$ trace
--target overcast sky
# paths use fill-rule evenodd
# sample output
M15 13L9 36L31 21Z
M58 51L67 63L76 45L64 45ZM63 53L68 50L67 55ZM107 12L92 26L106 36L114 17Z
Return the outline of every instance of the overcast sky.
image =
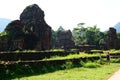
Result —
M97 24L98 27L103 31L109 28L110 27L112 27L119 22L120 22L120 0L1 0L0 3L0 18L7 18L12 20L19 19L19 17L25 7L32 4L38 4L40 8L44 11L45 15L45 19L48 24L55 30L60 26L62 26L66 29L71 29L78 26L76 25L81 22L87 23L85 24L88 26L92 26Z

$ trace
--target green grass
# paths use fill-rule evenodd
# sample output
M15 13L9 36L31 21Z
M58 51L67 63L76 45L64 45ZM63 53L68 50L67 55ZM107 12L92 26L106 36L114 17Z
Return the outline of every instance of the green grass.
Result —
M101 56L105 57L106 56L105 52L108 52L108 50L104 51L103 52L103 53L104 54L98 53L102 51L103 50L93 50L93 51L97 52L93 54L83 53L85 52L78 54L72 54L65 56L56 56L58 55L54 56L53 56L49 58L45 58L42 60L56 60L69 59L76 58L80 58L83 57L81 58L88 57L96 57L100 56L100 54L102 55ZM120 55L120 50L116 50L112 49L110 51L109 49L110 54L118 54L119 53Z
M112 63L109 65L102 65L101 67L93 68L86 68L82 67L74 68L63 70L56 71L51 73L42 74L40 75L36 75L27 77L19 78L19 79L17 78L12 80L107 80L114 72L120 68L120 64L118 63Z
M45 58L42 60L56 60L69 59L77 58L84 57L82 58L87 57L92 57L99 56L99 54L88 54L82 53L80 54L72 54L65 56L53 56L49 58Z
M83 67L88 68L95 68L100 67L102 66L98 63L92 62L88 62L84 64Z
M110 49L112 50L107 50L103 52L107 52L106 51L111 53L109 54L117 54L115 53L119 54L118 53L120 54L120 50Z

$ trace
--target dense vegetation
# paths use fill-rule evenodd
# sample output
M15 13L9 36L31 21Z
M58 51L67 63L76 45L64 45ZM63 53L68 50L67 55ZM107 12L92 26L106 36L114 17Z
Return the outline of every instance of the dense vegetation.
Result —
M100 67L94 68L85 68L83 67L73 68L65 70L60 70L52 73L48 73L41 75L35 75L27 77L20 78L16 78L13 80L20 80L18 79L23 80L34 80L32 79L39 80L54 80L52 79L57 80L62 80L60 79L65 80L106 80L118 69L119 69L120 64L112 63L110 66L106 65Z
M90 26L86 26L85 23L80 23L77 25L78 26L74 28L72 32L73 38L76 46L83 45L94 45L98 46L103 49L107 46L104 44L106 44L107 32L107 31L104 32L100 31L100 29L96 26L98 25ZM57 31L52 30L52 39L53 47L55 45L56 37L58 32L60 31L64 31L65 29L61 26L60 26ZM117 33L118 42L120 39L120 33ZM120 47L120 43L118 43L119 48Z
M81 61L80 62L76 64L71 62L72 61L67 61L63 64L61 65L57 64L59 65L54 65L46 64L42 66L37 66L33 65L32 68L30 65L26 65L20 66L21 65L16 65L16 69L13 69L12 71L8 69L4 70L4 72L1 72L0 75L1 75L0 78L3 79L7 80L11 79L13 80L13 79L17 80L21 79L19 80L24 80L28 79L31 80L35 79L40 80L44 80L42 79L46 80L50 79L51 80L54 78L55 80L59 80L63 79L64 80L68 79L71 80L75 79L79 80L83 79L81 80L92 80L94 78L96 80L107 80L108 77L115 72L118 68L119 70L120 63L119 65L120 59L115 59L111 60L111 62L115 62L109 65L105 65L105 60L103 59L101 64L99 60L97 61L92 62L90 61L85 62Z
M92 61L88 59L90 58L88 57L92 57L96 56L98 57L102 50L92 50L92 54L88 54L83 52L79 54L72 54L65 56L51 56L51 58L43 58L45 59L40 62L41 63L37 62L29 62L23 65L23 64L20 59L19 61L18 61L14 64L9 66L8 67L6 62L2 61L2 64L4 64L5 68L1 69L0 72L0 78L3 79L7 80L12 79L18 80L19 79L28 79L32 80L33 78L37 78L38 80L47 79L45 80L52 79L50 76L52 76L57 75L56 78L56 80L59 80L59 78L57 77L61 75L58 75L59 74L63 74L66 70L67 71L70 73L66 73L67 74L63 77L60 77L64 80L69 79L80 79L76 78L78 76L84 80L87 78L89 80L91 80L93 77L97 79L95 80L100 80L101 78L101 76L105 76L101 79L105 80L115 71L119 68L119 64L112 64L115 63L119 63L120 61L120 59L111 59L111 62L113 62L110 66L106 65L105 66L106 60L105 58L100 59L98 58L97 60L93 59ZM114 50L109 50L110 54L118 54L120 51L120 50L116 50L112 49ZM85 58L87 58L87 60L79 60L80 57ZM71 73L71 77L75 75L73 74L76 74L76 76L72 78L67 77L70 76L70 74ZM81 77L86 73L88 73L89 74L85 77ZM96 77L93 75L90 74L93 73L93 70L95 75L96 73ZM105 56L105 54L100 55L103 56ZM43 77L43 76L47 76L46 75L49 77ZM77 59L78 59L78 61L74 60ZM16 54L20 54L19 52ZM60 73L59 72L59 70L61 70ZM56 72L57 72L59 73L56 74ZM32 76L37 75L34 77ZM48 75L49 73L51 75ZM77 69L78 71L75 70ZM0 67L2 67L1 65ZM8 62L9 64L9 61ZM105 70L107 71L104 71ZM102 75L101 74L102 72ZM27 78L24 78L25 77Z

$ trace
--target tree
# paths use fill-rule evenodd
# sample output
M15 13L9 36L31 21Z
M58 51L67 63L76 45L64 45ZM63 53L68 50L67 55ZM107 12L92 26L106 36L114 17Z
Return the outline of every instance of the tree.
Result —
M72 31L75 44L76 45L82 45L86 44L86 40L87 42L86 37L86 31L85 33L86 29L85 27L84 29L84 24L86 23L79 23L76 28L72 29L74 30Z
M80 23L77 25L79 26L73 29L73 34L74 40L76 45L97 45L97 46L105 44L104 41L105 43L104 34L105 33L100 32L100 29L96 27L98 26L94 25L95 26L85 28L84 25L86 23Z
M100 36L100 32L99 27L98 29L96 25L92 27L88 27L86 31L86 35L88 35L86 37L88 41L88 43L94 45L99 45L97 44L99 41Z
M51 39L52 43L52 48L55 48L56 39L57 33L57 31L52 30L52 41Z
M60 26L57 31L57 32L66 30L61 26Z

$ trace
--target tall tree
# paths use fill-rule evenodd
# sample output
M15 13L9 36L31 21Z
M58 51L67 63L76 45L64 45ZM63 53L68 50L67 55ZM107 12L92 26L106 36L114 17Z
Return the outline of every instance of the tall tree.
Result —
M80 23L79 22L78 27L74 28L73 31L74 40L76 45L97 45L98 46L102 44L103 45L105 41L104 37L104 33L100 32L100 31L99 27L98 29L96 25L94 26L85 28L84 24L86 23ZM99 42L100 41L102 42Z
M84 27L85 23L79 23L76 28L72 29L74 30L72 31L75 44L76 45L84 45L85 44L87 40L86 39L86 32L85 34L86 28Z
M66 30L61 26L60 26L57 31L57 32Z
M52 48L55 48L56 39L57 33L57 31L52 30Z

